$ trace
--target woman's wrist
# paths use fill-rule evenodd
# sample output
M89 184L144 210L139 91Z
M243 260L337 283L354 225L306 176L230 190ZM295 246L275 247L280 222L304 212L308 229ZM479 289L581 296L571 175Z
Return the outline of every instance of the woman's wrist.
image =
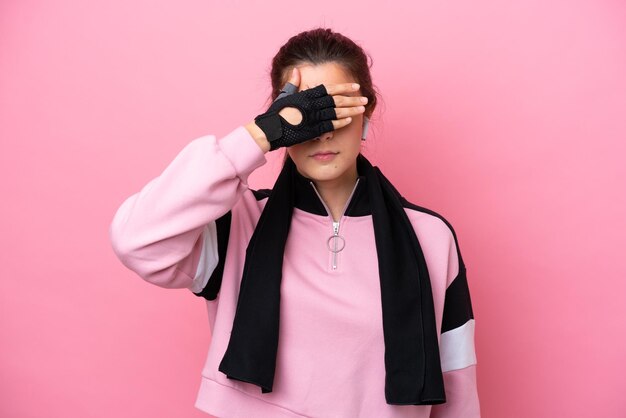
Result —
M264 133L256 124L253 119L252 121L248 123L244 126L248 131L253 138L264 153L267 153L270 149L270 144L266 137Z

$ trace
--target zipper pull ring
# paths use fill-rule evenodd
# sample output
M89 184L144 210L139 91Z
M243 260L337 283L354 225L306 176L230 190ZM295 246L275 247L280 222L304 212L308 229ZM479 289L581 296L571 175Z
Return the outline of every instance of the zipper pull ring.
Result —
M343 250L345 246L345 239L340 235L334 235L330 237L329 237L327 241L327 246L330 251L334 253L337 253ZM332 246L331 244L331 240L333 240ZM337 245L340 244L340 246Z

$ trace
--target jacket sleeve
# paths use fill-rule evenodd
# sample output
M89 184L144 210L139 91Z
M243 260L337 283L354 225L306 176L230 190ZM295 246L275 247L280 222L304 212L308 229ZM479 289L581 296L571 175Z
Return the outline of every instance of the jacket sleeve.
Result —
M474 336L475 322L469 290L465 265L461 256L456 235L450 226L452 234L451 239L448 272L448 282L445 297L440 343L440 354L447 402L432 406L430 418L480 418L480 407L477 389L476 372L477 359L475 351Z
M212 271L218 264L218 230L230 224L230 210L248 187L248 176L257 168L267 162L265 155L244 126L240 126L218 140L213 134L200 137L188 143L160 175L149 182L138 192L127 198L116 211L109 229L110 240L115 254L125 266L150 283L166 288L187 288L195 293L203 290Z

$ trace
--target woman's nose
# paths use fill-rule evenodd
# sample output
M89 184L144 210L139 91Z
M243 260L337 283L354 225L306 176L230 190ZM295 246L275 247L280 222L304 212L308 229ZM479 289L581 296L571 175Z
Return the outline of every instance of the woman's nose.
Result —
M333 135L333 132L331 131L324 133L320 136L315 138L315 140L328 140L332 139Z

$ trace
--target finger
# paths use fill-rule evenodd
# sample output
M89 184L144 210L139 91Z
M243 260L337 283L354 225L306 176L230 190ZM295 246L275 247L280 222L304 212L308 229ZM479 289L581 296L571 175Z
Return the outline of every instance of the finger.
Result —
M299 69L295 66L292 71L289 79L282 88L280 93L274 101L286 96L294 93L298 91L298 87L300 82L300 78Z
M335 107L335 101L333 97L334 96L326 95L325 96L312 100L311 105L312 109L319 109L330 108Z
M337 95L331 96L333 99L335 107L355 107L366 104L368 102L368 98L364 96L350 96Z
M357 107L341 108L333 108L331 109L335 110L336 115L335 119L346 118L346 117L353 116L364 113L366 107L362 106L355 106Z
M335 129L335 125L333 120L333 122L329 121L322 121L318 126L318 137L323 134L327 132L329 132Z
M300 83L300 77L299 70L297 67L293 67L293 68L290 74L289 78L283 87L283 91L287 91L290 95L291 94L298 91L298 87ZM284 90L287 89L289 90Z
M331 107L329 108L322 109L316 112L318 113L315 115L318 120L331 120L338 119L337 112L336 114L335 108Z
M322 97L328 95L326 87L323 83L318 86L304 90L301 91L302 94L309 98L314 99Z
M329 95L335 95L345 93L358 93L360 86L356 83L342 83L338 84L334 84L326 85L326 89Z
M346 126L352 122L353 118L349 117L348 118L344 118L332 121L332 124L335 130L339 129Z
M291 83L296 86L299 86L300 84L300 73L298 67L294 67L291 74L289 81Z
M298 87L290 82L287 82L283 87L280 93L276 98L274 102L288 95L292 94L297 91Z

